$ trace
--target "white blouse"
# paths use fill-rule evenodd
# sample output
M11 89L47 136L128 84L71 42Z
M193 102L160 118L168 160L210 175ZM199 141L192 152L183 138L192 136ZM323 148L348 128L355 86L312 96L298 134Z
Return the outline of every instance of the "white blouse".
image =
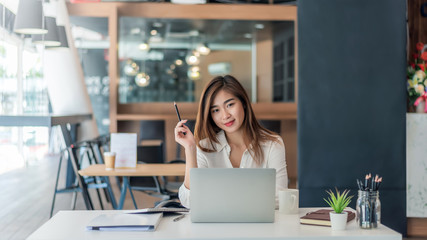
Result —
M244 151L239 168L276 168L276 209L278 205L278 191L281 190L286 189L288 185L288 180L285 155L285 147L282 138L278 136L278 141L268 141L261 144L263 152L264 161L262 165L258 166L250 154L248 150ZM205 152L197 147L197 163L199 168L233 168L229 158L231 149L226 139L224 131L220 131L217 135L218 143L213 143L215 146L216 152ZM190 190L186 188L183 183L179 190L179 198L182 205L188 208L190 207ZM204 147L212 149L206 138L199 143Z

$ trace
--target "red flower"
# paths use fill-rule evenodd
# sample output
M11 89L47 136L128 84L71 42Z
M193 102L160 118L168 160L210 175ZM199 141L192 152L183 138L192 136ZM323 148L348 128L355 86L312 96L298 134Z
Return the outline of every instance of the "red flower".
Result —
M411 67L415 69L415 64L414 63L410 63Z
M427 52L423 52L421 55L421 58L425 61L427 61Z
M419 55L415 53L414 52L413 57L414 59L418 59Z
M422 42L418 42L416 45L416 49L419 51L420 51L424 48L424 44Z
M424 64L418 64L418 65L422 71L425 71L425 67Z

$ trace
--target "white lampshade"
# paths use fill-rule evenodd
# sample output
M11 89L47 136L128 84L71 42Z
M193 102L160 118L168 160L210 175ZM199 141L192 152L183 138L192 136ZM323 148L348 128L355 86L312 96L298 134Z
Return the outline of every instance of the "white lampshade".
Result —
M61 45L61 44L58 33L58 27L57 27L55 18L46 16L45 19L46 25L48 32L47 34L43 35L32 35L32 39L33 43L40 44L51 47L57 47Z
M43 9L41 0L20 0L15 20L14 27L14 31L18 33L25 34L45 34L49 31L43 26Z

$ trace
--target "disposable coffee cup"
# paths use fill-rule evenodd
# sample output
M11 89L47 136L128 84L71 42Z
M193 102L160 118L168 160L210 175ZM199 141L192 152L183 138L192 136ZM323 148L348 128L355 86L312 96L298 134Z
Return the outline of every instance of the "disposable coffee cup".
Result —
M115 165L115 161L116 153L114 152L104 152L104 160L106 168L106 170L114 170Z
M299 206L299 191L296 189L287 189L283 190L280 190L278 196L279 194L279 212L286 214L298 214Z

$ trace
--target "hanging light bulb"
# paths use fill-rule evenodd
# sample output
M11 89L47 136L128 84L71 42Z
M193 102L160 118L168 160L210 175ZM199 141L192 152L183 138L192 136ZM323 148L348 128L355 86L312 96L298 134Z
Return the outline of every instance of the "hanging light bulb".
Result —
M193 72L199 72L200 71L200 67L198 66L194 66L190 68L190 71Z
M140 87L145 87L149 85L150 81L150 76L145 73L138 73L135 78L135 83Z
M190 67L187 73L187 76L192 80L199 80L201 75L200 74L200 68L197 66L194 66Z
M143 43L139 44L139 49L142 51L148 51L150 49L149 45L145 42L141 42Z
M175 65L180 66L184 63L183 62L181 59L176 59L175 61Z
M194 53L194 52L192 53L187 55L186 59L186 63L189 65L198 65L200 62L199 57L197 57Z
M207 44L200 44L197 46L197 50L200 54L204 55L208 55L210 52L211 51L210 48L207 47Z
M194 56L199 57L200 57L200 53L196 50L193 50L192 53Z
M127 60L126 65L125 63L124 70L123 68L125 74L129 76L134 76L138 73L139 69L139 67L135 62L131 60Z

